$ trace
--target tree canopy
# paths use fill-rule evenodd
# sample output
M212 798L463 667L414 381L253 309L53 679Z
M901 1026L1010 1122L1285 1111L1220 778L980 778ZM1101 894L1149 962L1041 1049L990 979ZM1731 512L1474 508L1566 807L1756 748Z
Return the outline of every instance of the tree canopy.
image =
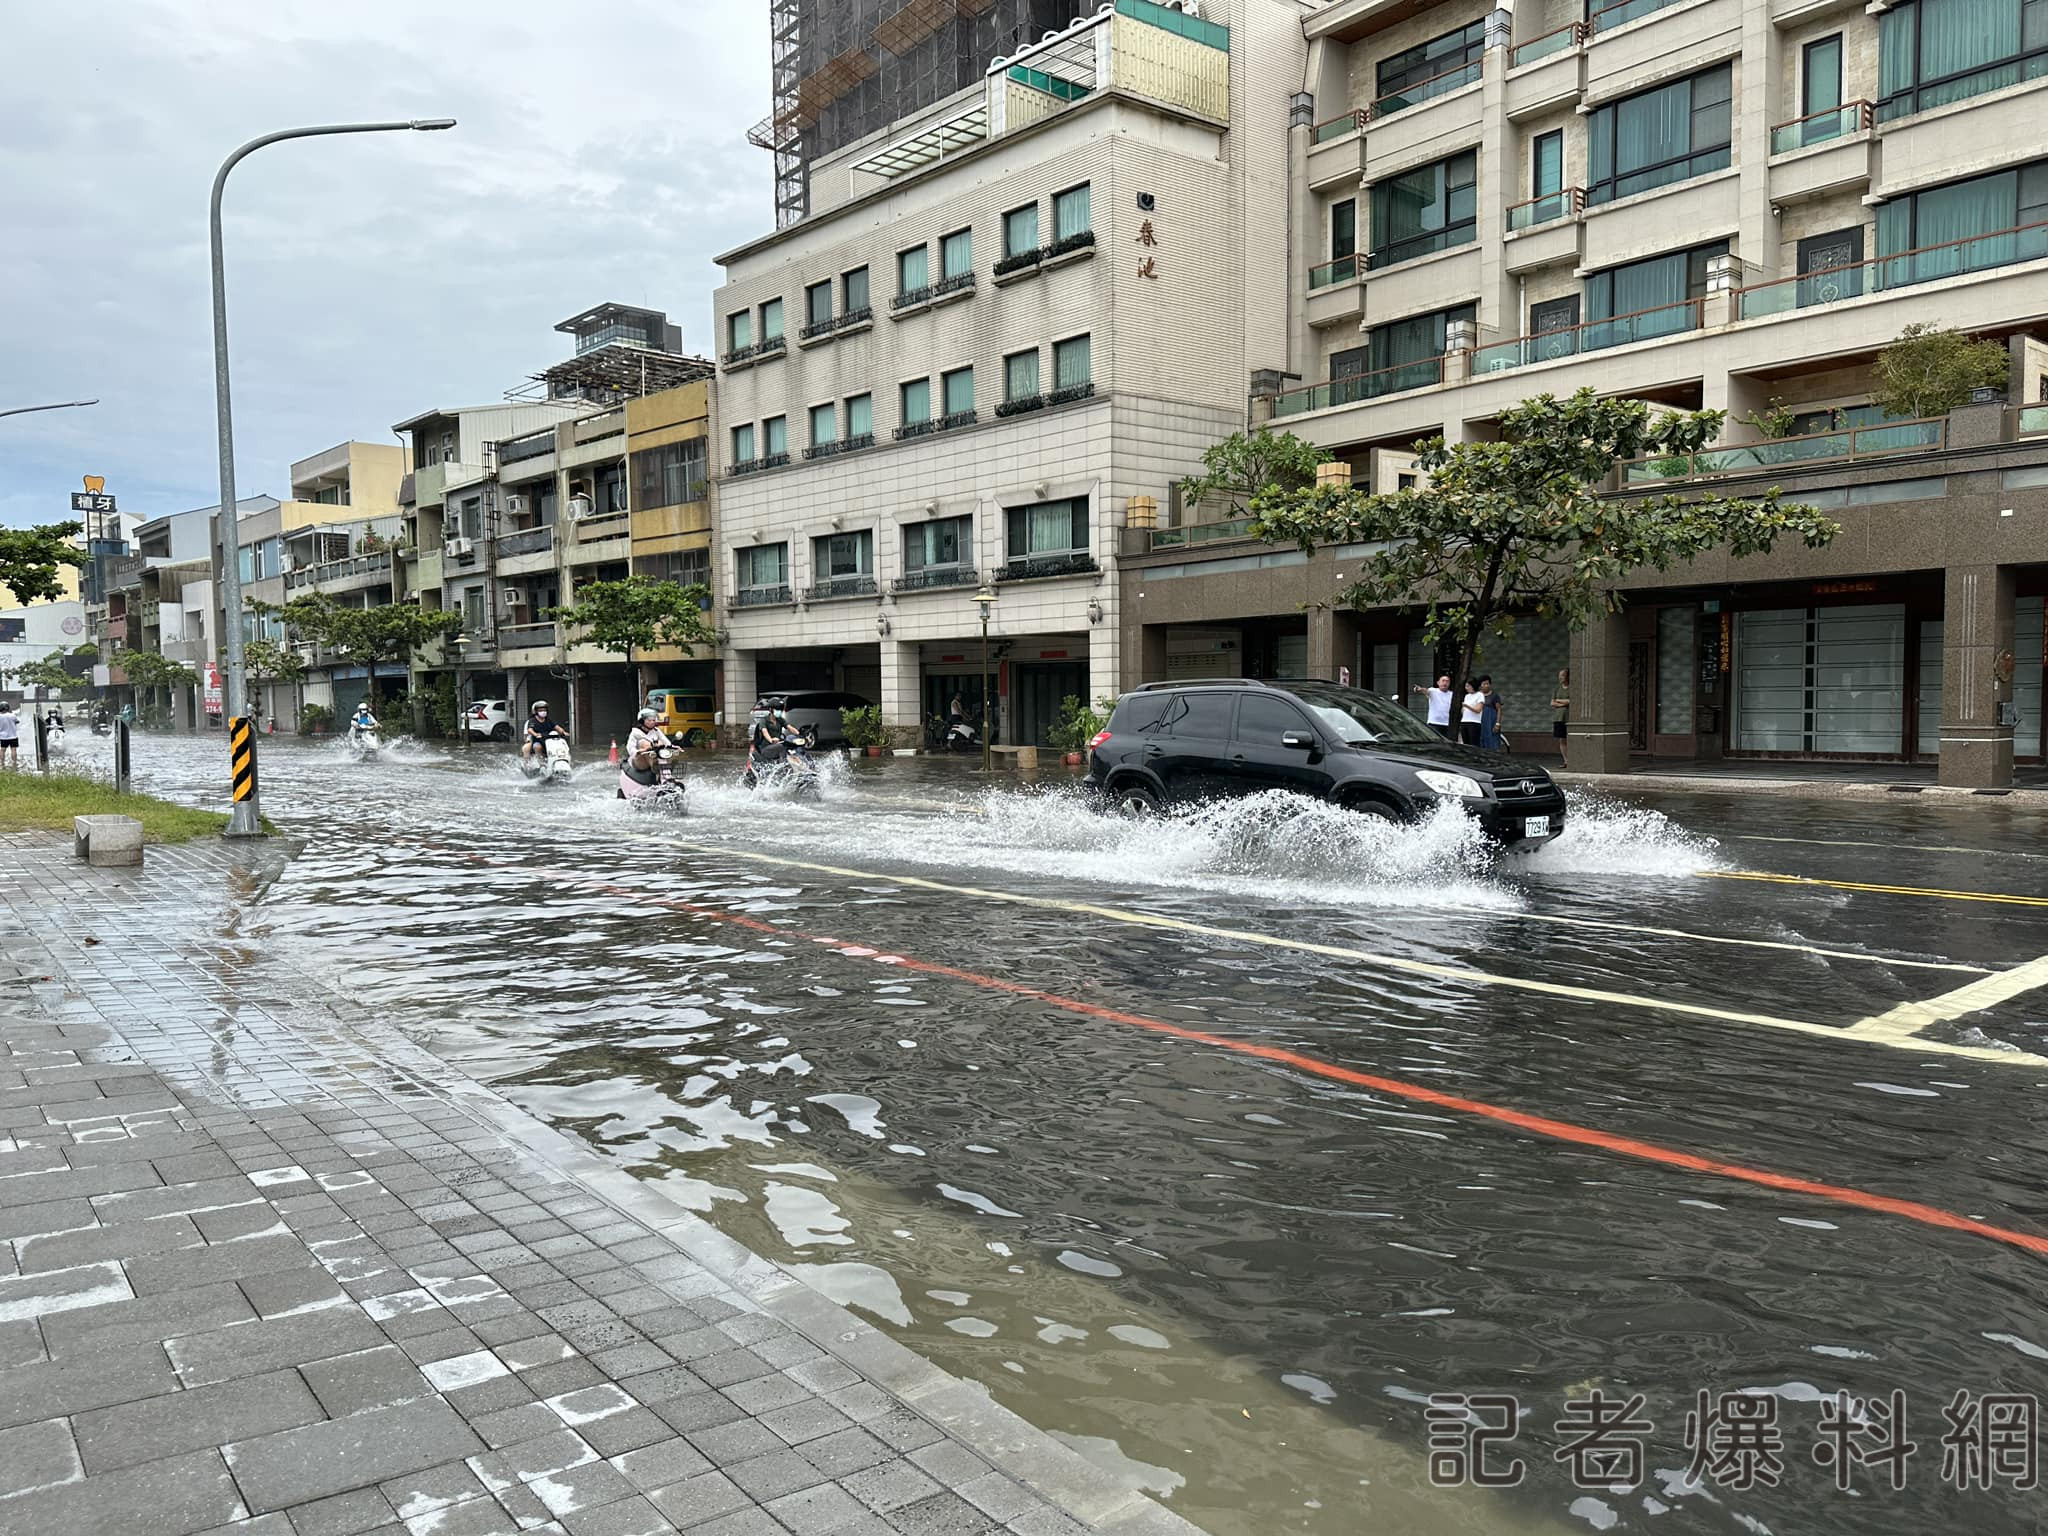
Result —
M376 663L408 663L418 648L456 633L462 625L460 612L428 609L406 602L363 607L339 603L317 590L279 605L251 602L251 608L258 613L280 617L289 630L303 640L332 651L343 664L364 667L371 695L376 694ZM290 680L284 673L254 673L247 661L252 640L244 645L244 665L252 674Z
M0 587L9 590L22 605L59 599L64 594L58 571L62 567L84 568L88 560L83 552L70 542L84 527L77 521L18 529L0 529Z
M131 686L145 689L189 687L198 683L198 676L193 668L149 650L134 649L118 652L116 661Z
M621 580L588 582L576 588L577 603L548 610L546 616L564 624L571 644L590 644L632 661L636 654L663 647L683 647L715 644L715 631L705 611L710 595L708 588L631 574Z
M1709 488L1622 499L1601 494L1617 461L1697 451L1719 436L1724 412L1657 411L1642 402L1601 398L1584 388L1565 400L1543 395L1501 413L1499 441L1447 444L1440 436L1417 445L1425 484L1384 495L1330 486L1267 492L1254 499L1255 530L1269 540L1295 542L1308 553L1325 544L1373 544L1344 600L1353 607L1427 605L1422 631L1432 644L1458 646L1457 678L1468 677L1485 636L1510 634L1516 614L1560 617L1575 631L1621 604L1613 585L1634 569L1662 570L1718 548L1746 556L1768 552L1780 537L1796 537L1811 548L1826 545L1840 529L1809 506L1782 502L1775 488L1751 499L1716 495Z
M1968 401L1974 389L2003 387L2008 381L2010 362L2007 347L1996 341L1972 339L1955 330L1928 323L1907 325L1896 339L1877 352L1872 399L1889 417L1909 419L1943 416Z
M15 664L11 670L19 686L60 690L70 686L77 681L63 666L63 652L53 651L43 658Z
M1332 457L1326 450L1291 434L1263 427L1253 432L1238 432L1210 446L1203 454L1204 474L1185 478L1180 484L1184 505L1192 507L1207 497L1221 495L1228 501L1233 516L1245 516L1252 501L1263 494L1301 490L1315 485L1317 466Z
M270 639L256 638L244 643L244 667L248 676L277 682L294 683L302 680L305 674L304 667L295 649Z

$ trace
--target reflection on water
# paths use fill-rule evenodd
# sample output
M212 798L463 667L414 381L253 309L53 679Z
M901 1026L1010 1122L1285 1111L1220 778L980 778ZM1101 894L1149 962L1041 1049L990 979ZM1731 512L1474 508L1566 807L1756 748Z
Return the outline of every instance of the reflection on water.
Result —
M911 878L1100 904L1385 954L1830 1019L1947 987L1854 955L1962 954L1985 961L2030 941L1932 927L1689 876L1723 857L1713 840L1649 809L1576 798L1567 837L1530 855L1491 860L1456 811L1407 830L1264 796L1141 824L1097 817L1066 788L985 790L954 764L833 765L819 804L771 803L740 788L731 757L690 764L690 817L668 828L616 805L601 763L554 795L518 781L504 751L443 752L358 766L322 750L266 749L266 810L311 843L259 909L269 946L692 1207L1219 1534L1645 1529L1700 1531L2032 1528L1996 1495L1942 1499L1937 1466L1884 1509L1839 1495L1807 1457L1819 1397L1914 1388L1936 1439L1939 1395L2037 1384L2038 1270L2022 1256L1771 1193L1521 1138L1512 1132L860 956L898 953L1626 1133L1984 1211L2048 1205L2028 1087L1963 1064L1844 1054L1651 1014L1618 1024L1590 1007L1099 921L1069 909L999 905L906 883ZM1527 1480L1511 1493L1431 1489L1422 1452L1430 1393L1519 1393ZM1772 1393L1786 1424L1785 1486L1744 1492L1687 1482L1683 1422L1700 1388ZM1649 1481L1631 1493L1574 1488L1553 1459L1562 1400L1590 1388L1648 1399ZM217 794L218 745L146 741L144 787ZM831 876L672 847L667 838L868 872ZM1688 947L1684 929L1783 938L1781 950ZM2006 1127L1995 1169L1971 1151L1957 1118ZM787 937L709 920L724 910L789 927ZM1840 952L1811 952L1795 915ZM1519 921L1569 913L1583 928Z

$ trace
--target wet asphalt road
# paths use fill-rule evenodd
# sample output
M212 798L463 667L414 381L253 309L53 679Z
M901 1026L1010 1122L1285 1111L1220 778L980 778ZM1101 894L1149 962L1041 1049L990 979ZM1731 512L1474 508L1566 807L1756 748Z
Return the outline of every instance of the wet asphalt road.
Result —
M2038 1530L2042 1496L2003 1476L1961 1492L1942 1445L1954 1396L2043 1392L2048 1251L1936 1223L1958 1215L2024 1238L2048 1232L2048 994L2002 972L2048 954L2043 818L2008 808L1696 797L1577 803L1564 840L1492 865L1457 818L1396 830L1287 801L1240 801L1153 826L1104 821L1075 802L1062 776L989 790L959 764L895 759L836 766L822 804L759 803L735 787L732 757L693 761L691 815L656 825L617 806L601 764L552 793L520 783L503 749L412 748L357 766L333 748L265 743L266 812L308 846L259 913L273 949L851 1304L1220 1532ZM1428 1452L1432 1393L1516 1397L1520 1432L1486 1461L1524 1464L1512 1487L1433 1487ZM1900 1389L1916 1448L1897 1492L1882 1461L1855 1468L1851 1492L1812 1453L1838 1391L1887 1404ZM1560 1464L1562 1405L1591 1391L1644 1399L1641 1476ZM137 738L139 784L181 799L224 794L222 742ZM1737 1456L1692 1478L1686 1418L1707 1392L1715 1449L1745 1434L1777 1455L1742 1487ZM1861 1191L1931 1207L1909 1215L1856 1203ZM1961 999L1924 1017L1906 1006L1969 989ZM1852 1408L1867 1449L1881 1425ZM1734 1167L1673 1167L1671 1152ZM1774 1188L1776 1174L1837 1188Z

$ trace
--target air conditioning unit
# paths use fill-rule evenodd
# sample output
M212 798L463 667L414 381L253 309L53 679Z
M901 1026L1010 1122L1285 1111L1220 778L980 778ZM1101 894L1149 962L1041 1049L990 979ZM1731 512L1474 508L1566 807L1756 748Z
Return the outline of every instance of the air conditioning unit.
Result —
M474 550L474 544L471 539L464 537L456 537L446 540L446 552L450 557L461 558L471 555Z
M504 499L505 511L510 515L521 515L525 509L525 498L519 494L508 493Z
M569 513L572 520L580 520L590 517L595 509L591 497L579 495L570 497L568 505Z
M525 593L517 588L507 587L501 589L500 596L501 605L509 609L522 609L527 606L527 599Z

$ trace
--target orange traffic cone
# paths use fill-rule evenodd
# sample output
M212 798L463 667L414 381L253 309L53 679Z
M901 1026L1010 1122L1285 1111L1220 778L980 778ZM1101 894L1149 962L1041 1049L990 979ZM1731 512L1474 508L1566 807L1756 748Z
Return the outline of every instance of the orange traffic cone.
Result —
M616 739L611 739L607 765L618 766L620 759Z

